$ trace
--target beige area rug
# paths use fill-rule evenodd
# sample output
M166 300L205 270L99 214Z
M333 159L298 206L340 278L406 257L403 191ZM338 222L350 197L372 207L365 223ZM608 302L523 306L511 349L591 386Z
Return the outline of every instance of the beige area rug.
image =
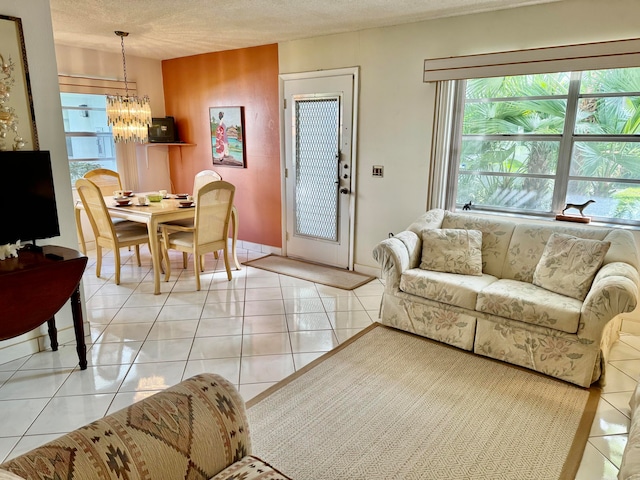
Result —
M265 270L342 289L351 290L367 283L376 277L361 274L347 270L312 263L276 255L269 255L255 260L244 262L242 264Z
M587 390L523 369L498 362L416 336L375 324L351 340L248 402L248 414L254 453L296 480L417 479L573 479L580 463L599 397L599 389Z

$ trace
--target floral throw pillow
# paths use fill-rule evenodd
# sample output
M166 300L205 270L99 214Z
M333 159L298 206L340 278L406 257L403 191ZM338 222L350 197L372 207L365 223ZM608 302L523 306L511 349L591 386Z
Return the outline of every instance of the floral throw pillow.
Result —
M580 300L585 298L610 246L610 242L579 238L571 235L553 233L548 240L541 258L534 272L533 284L554 292Z
M482 276L482 232L477 230L455 229L426 229L422 231L423 248L420 269L451 273Z

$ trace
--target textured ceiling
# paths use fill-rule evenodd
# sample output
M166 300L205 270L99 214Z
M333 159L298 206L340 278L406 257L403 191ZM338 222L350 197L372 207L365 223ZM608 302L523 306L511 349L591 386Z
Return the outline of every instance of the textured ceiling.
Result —
M50 0L55 43L107 51L120 52L120 39L114 35L115 29L131 33L125 40L126 54L158 59L167 59L197 54L255 46L317 36L420 21L437 18L496 10L562 0L225 0Z

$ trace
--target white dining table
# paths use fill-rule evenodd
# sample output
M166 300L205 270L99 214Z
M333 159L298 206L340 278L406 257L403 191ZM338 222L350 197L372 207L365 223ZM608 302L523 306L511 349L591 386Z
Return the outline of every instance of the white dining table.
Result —
M182 207L173 194L159 202L147 202L147 205L138 205L138 196L145 196L145 193L139 193L131 198L131 204L127 206L118 206L112 196L105 196L105 201L109 214L113 217L120 218L139 223L146 223L149 234L149 248L151 253L154 278L154 294L160 294L160 283L161 261L162 254L159 239L157 233L159 224L182 220L195 219L195 207ZM238 214L234 205L231 215L232 244L231 255L236 269L241 270L237 257L236 249L238 229ZM84 209L81 202L77 202L75 211L79 240L84 254L86 249L80 221L80 212Z

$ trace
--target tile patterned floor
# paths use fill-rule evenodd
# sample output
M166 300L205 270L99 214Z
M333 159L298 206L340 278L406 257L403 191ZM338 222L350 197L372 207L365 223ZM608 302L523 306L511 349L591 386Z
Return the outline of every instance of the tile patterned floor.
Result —
M86 372L77 372L77 359L73 343L61 346L58 352L43 352L0 365L0 461L11 458L69 431L200 372L217 372L233 382L247 400L336 346L376 320L383 286L378 279L350 292L247 267L233 273L233 281L227 281L222 263L207 257L206 273L201 276L202 291L196 292L192 268L182 269L180 255L172 257L172 277L168 283L162 282L162 294L154 295L148 252L143 249L143 266L138 268L128 252L123 250L122 284L117 287L113 282L113 259L105 258L102 278L95 278L95 256L92 251L83 284L91 330L87 334L89 367ZM640 375L640 323L625 321L620 341L614 346L609 365L608 376L577 478L581 480L616 478L629 427L628 401ZM263 255L242 249L239 254L240 262Z

